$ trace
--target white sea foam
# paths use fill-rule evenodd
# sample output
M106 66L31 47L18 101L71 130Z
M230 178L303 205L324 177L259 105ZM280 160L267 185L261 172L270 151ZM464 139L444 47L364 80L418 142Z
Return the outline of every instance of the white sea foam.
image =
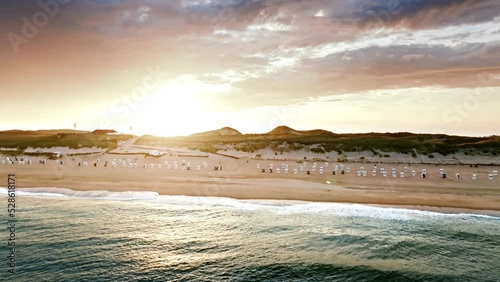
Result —
M41 188L17 189L17 196L44 197L58 197L79 198L113 200L125 200L154 201L159 203L185 205L219 206L248 211L257 210L267 211L285 215L290 214L334 214L340 216L345 216L373 218L392 220L428 220L432 218L443 217L474 217L496 219L500 217L465 212L445 213L412 209L369 206L371 205L339 203L325 203L298 201L276 200L239 200L230 198L214 197L204 197L160 195L156 192L142 191L137 191L115 192L103 190L83 191L77 191L65 188L47 187L39 187ZM0 187L0 195L7 195L7 188Z
M140 191L115 192L103 190L83 191L77 191L69 189L64 188L46 187L41 187L39 188L32 188L28 190L20 189L17 190L17 195L20 196L49 197L63 197L86 198L98 199L115 200L152 200L156 199L160 195L156 192ZM8 190L5 188L0 188L0 195L6 195Z
M168 196L162 195L157 199L166 203L185 204L193 204L228 207L233 208L238 210L249 211L259 210L272 212L283 215L302 214L334 214L339 216L373 218L391 220L410 220L414 221L448 217L463 218L478 217L499 219L499 217L465 212L445 213L433 211L424 211L415 209L411 209L387 207L380 207L368 205L343 203L332 203L278 200L240 200L229 198L203 197L179 196Z
M22 191L18 189L16 191L16 196L29 196L34 195L32 196L47 197L61 197L65 196L63 194L48 192L35 192L37 193ZM0 195L6 195L8 194L8 190L9 189L0 187Z
M251 210L264 209L269 206L259 204L255 203L250 203L236 199L219 197L204 197L182 196L176 196L162 195L158 197L157 201L168 204L185 204L194 205L215 206L228 207L240 210Z

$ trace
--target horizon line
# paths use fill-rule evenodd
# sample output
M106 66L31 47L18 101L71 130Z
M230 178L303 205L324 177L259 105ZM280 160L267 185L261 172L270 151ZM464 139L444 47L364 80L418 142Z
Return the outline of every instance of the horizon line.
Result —
M201 134L214 131L218 131L225 128L229 128L237 131L243 135L261 135L268 134L272 131L280 127L286 127L292 130L301 132L302 131L313 131L320 130L332 133L341 135L343 134L347 135L368 134L400 134L404 133L418 135L441 135L461 137L480 137L484 138L491 137L499 137L500 135L496 134L486 135L462 135L445 133L441 132L437 133L423 132L399 131L387 131L383 132L379 131L361 132L335 132L330 130L318 128L312 129L299 129L293 128L289 126L284 125L280 125L267 132L259 133L244 133L234 128L235 127L226 126L216 129L198 132L194 132L190 134L184 135L155 135L151 133L146 133L142 134L122 132L114 129L108 129L96 128L92 130L88 129L55 128L29 129L20 129L16 128L12 129L0 129L0 133L4 132L13 131L22 131L26 132L31 131L75 131L88 132L90 133L97 130L112 130L120 134L137 136L138 137L147 136L175 138L188 137L197 134Z

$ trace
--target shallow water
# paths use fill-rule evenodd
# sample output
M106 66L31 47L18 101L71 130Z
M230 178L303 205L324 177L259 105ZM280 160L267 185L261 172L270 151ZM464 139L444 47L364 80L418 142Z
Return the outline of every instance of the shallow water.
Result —
M18 244L17 261L17 274L10 276L4 263L0 280L13 281L340 281L500 281L500 218L469 214L449 214L332 203L301 203L269 201L239 201L234 199L159 196L155 193L114 193L103 191L81 193L62 189L44 189L42 194L22 192L17 197L18 206L16 235ZM5 189L0 189L0 201L6 205ZM2 242L0 249L3 259L7 253L6 244ZM6 209L2 208L0 215L5 223Z

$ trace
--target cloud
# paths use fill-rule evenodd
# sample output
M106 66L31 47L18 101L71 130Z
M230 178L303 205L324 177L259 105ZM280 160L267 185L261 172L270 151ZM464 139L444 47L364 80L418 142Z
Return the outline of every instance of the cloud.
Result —
M371 23L377 25L392 27L405 27L414 29L423 28L433 28L442 26L468 24L484 22L492 20L500 15L500 6L498 2L494 0L396 0L390 1L377 0L373 1L354 1L354 6L359 5L355 13L356 17L360 17L360 22L363 27Z
M50 69L56 75L68 75L68 69L74 75L98 79L122 69L131 69L130 73L146 64L163 65L173 77L188 74L208 83L231 83L232 93L214 94L214 98L235 108L304 102L309 97L319 97L377 89L437 86L442 87L478 87L477 75L499 74L500 56L498 18L500 13L498 1L488 0L373 0L295 0L260 0L164 1L154 0L132 1L104 0L84 0L72 2L63 8L40 33L39 37L20 47L21 51L17 57L5 51L0 56L5 63L2 72L6 81L16 75L6 69L15 65L18 71ZM29 17L41 9L35 0L9 1L0 8L0 31L3 35L10 31L20 32L22 26L21 17ZM9 50L9 42L1 41L1 50ZM497 85L499 80L491 80L491 85Z
M471 74L486 72L499 72L500 58L498 51L499 45L498 41L491 43L468 43L455 46L416 44L409 46L405 45L383 46L374 46L356 50L337 53L324 58L305 60L304 64L318 73L340 72L347 75L377 78L383 83L378 87L384 87L386 77L396 81L405 80L412 77L427 78L422 81L415 81L415 86L426 84L440 84L451 86L455 83L462 85L472 79ZM449 83L449 74L453 74L456 78L453 83ZM404 87L409 86L407 80ZM353 59L346 61L346 57Z
M415 61L425 59L428 55L431 59L432 57L432 55L418 54L408 54L401 57L402 62L403 61Z

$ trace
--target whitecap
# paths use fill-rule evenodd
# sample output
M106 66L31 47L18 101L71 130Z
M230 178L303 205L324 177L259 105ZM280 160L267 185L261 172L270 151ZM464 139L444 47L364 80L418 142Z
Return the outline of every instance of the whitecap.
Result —
M135 191L115 192L104 190L78 191L65 188L49 187L41 187L39 188L19 189L16 191L18 196L46 197L64 197L90 199L154 201L160 203L186 205L198 205L217 206L230 208L247 211L258 210L268 211L283 215L290 214L333 214L338 216L376 218L390 220L427 220L435 218L449 217L462 218L470 218L499 219L499 217L481 214L463 212L449 213L445 213L434 211L427 211L412 209L373 206L369 205L341 203L332 203L297 201L277 200L240 200L231 198L213 197L179 196L161 195L157 192L147 191ZM0 195L7 195L7 188L0 186Z

